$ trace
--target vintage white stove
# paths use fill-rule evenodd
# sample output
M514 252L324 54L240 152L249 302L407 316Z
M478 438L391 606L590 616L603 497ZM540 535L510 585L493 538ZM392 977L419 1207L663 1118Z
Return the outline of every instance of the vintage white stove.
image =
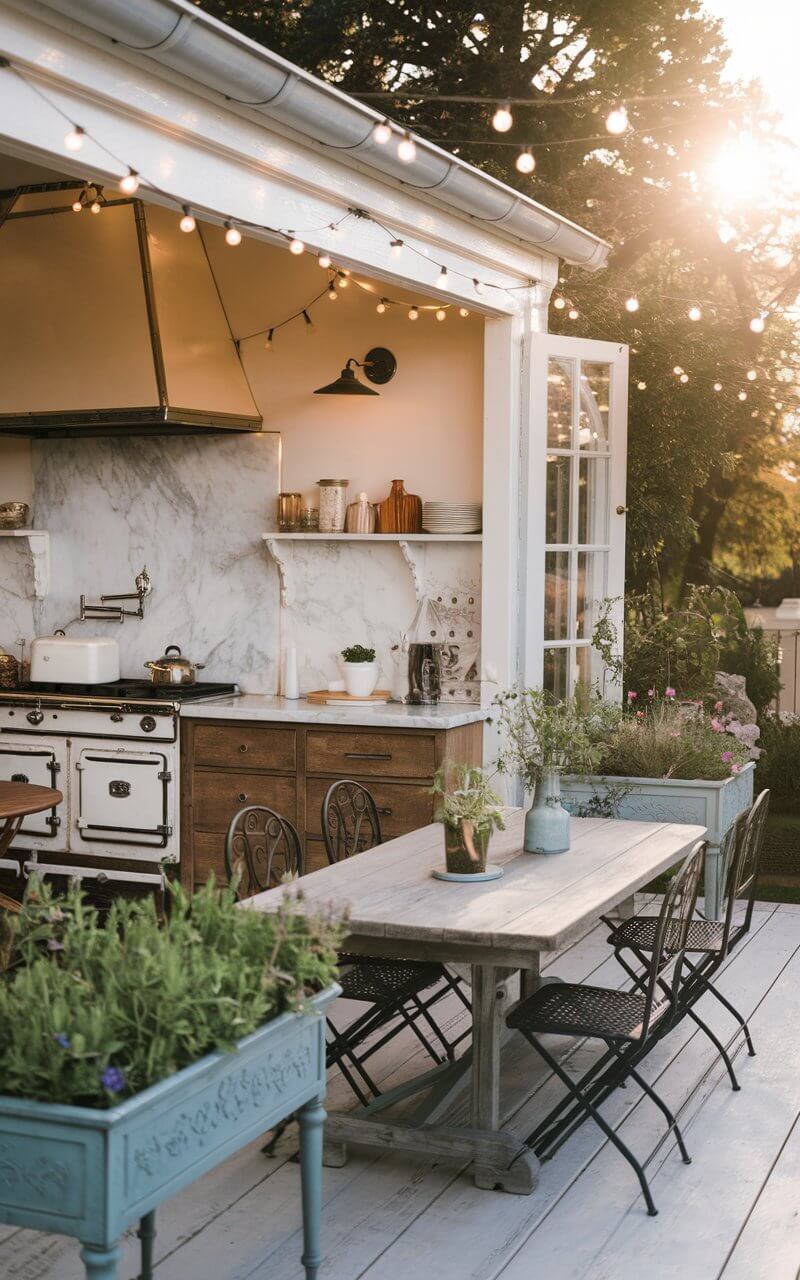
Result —
M52 811L27 818L1 866L6 873L27 876L34 867L44 876L62 876L143 886L162 884L162 865L178 863L180 855L178 788L179 780L179 708L182 701L208 698L236 692L236 685L202 683L179 686L155 686L145 681L121 680L102 685L84 686L38 683L14 691L0 690L0 778L55 787L63 793L63 802Z

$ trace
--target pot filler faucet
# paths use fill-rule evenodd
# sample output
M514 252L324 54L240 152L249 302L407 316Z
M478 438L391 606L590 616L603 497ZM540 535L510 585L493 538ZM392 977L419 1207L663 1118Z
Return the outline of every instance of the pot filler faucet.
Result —
M140 619L144 618L144 601L153 588L146 566L135 577L136 592L130 593L101 595L98 602L87 601L85 594L80 596L80 620L97 619L116 620L123 624L125 617L135 617ZM119 604L112 604L111 602L123 601L138 600L138 609L127 609Z

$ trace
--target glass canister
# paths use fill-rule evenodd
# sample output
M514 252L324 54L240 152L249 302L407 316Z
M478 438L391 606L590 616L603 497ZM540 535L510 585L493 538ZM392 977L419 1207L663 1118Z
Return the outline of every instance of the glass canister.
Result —
M280 532L294 532L300 530L302 495L298 492L283 492L278 494L278 523Z
M345 527L346 503L346 495L349 481L345 479L322 479L318 481L319 487L319 532L324 533L336 533L343 532Z

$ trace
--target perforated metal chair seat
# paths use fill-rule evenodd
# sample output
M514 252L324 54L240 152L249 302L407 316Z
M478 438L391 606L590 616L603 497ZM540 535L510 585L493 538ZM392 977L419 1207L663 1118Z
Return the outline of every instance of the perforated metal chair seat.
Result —
M658 923L658 916L636 916L623 921L610 935L608 940L614 948L629 947L644 952L652 951L655 940ZM725 938L725 927L722 921L695 919L689 925L686 947L686 952L718 952L722 950ZM677 927L669 924L666 931L665 946L667 950L673 949L670 942L677 937Z
M565 983L552 983L542 987L513 1010L507 1020L508 1026L532 1034L588 1035L603 1039L638 1040L641 1036L646 1003L645 996L636 992ZM649 1025L653 1026L669 1008L669 1001L654 1002Z
M342 955L340 959L341 968L339 980L344 998L377 1004L388 1003L394 1005L400 999L417 994L441 982L444 973L440 965L405 960L389 961L364 960L360 957Z

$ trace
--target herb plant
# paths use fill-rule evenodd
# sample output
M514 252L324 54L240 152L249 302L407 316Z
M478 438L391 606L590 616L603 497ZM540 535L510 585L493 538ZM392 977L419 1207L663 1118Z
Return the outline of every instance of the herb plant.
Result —
M116 900L103 923L76 886L57 899L46 885L31 880L21 914L6 918L5 952L8 966L0 977L0 1094L104 1108L169 1076L214 1050L227 1049L285 1010L301 1008L304 998L335 980L340 928L331 918L304 914L297 900L285 900L273 915L237 908L233 890L208 884L190 899L178 886L172 888L169 919L159 922L152 900Z
M431 792L435 799L434 819L458 831L465 822L471 824L477 836L489 835L494 828L505 829L501 798L497 795L485 773L480 767L446 762L437 770Z
M341 657L347 663L371 663L375 661L376 652L374 648L369 648L358 644L346 648L341 651Z
M590 734L586 716L575 700L559 700L540 689L512 689L497 696L493 701L498 713L491 720L499 726L503 741L497 760L498 771L504 774L519 775L528 790L533 790L543 772L554 770L561 772L592 773L599 757L599 749Z

